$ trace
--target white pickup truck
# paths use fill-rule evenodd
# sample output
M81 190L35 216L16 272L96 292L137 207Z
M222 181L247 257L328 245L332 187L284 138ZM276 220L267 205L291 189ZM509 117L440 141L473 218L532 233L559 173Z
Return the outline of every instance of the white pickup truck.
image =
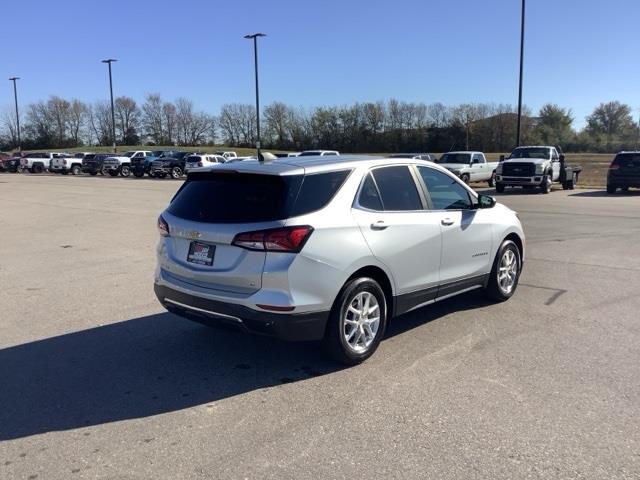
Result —
M458 151L454 152L448 152L442 155L436 163L446 168L457 176L466 183L475 182L487 182L490 187L495 186L496 170L499 162L487 162L484 153L475 151Z
M574 189L578 181L579 174L582 170L582 166L565 164L565 157L555 146L522 146L513 150L508 158L501 161L497 169L496 192L501 193L505 191L505 187L522 187L530 190L536 188L546 194L551 192L553 183L560 183L565 190Z
M154 156L152 151L130 151L120 155L115 155L105 159L102 165L102 171L103 175L108 174L115 177L119 174L125 177L129 177L131 173L131 159L142 159L150 156Z
M27 170L32 173L42 173L50 169L51 161L56 158L64 158L71 157L72 154L56 152L35 152L28 154L20 160L20 170Z
M84 152L80 153L77 153L72 156L60 157L52 158L49 169L53 173L60 173L66 175L71 172L74 175L80 175L82 172L82 161L85 156L91 152Z

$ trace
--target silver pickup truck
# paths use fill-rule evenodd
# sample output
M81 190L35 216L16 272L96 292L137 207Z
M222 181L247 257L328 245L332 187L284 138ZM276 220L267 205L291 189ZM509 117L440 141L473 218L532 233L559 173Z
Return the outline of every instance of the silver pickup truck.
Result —
M490 187L495 186L496 170L499 162L487 162L484 153L475 151L459 151L455 152L448 152L442 155L440 159L436 162L456 175L467 184L471 182L487 182Z

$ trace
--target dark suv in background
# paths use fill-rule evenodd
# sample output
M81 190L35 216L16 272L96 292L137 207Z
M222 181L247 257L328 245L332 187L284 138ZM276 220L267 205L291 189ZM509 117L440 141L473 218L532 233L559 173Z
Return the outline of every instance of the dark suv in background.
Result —
M102 170L103 163L105 159L113 155L113 154L102 153L94 154L91 153L84 156L81 169L83 173L87 173L94 176L100 173L105 174Z
M640 188L640 151L634 151L632 152L619 152L615 157L609 167L607 178L607 193L614 194L618 188L626 192L631 187Z

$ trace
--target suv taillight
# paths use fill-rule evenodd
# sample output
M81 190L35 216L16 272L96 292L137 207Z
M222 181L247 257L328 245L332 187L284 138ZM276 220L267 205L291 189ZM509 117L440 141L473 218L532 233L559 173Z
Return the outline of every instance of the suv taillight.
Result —
M304 226L296 226L256 231L240 233L235 236L232 242L233 245L251 250L282 252L297 253L301 250L313 231L313 227L306 225Z
M158 230L161 236L166 237L170 236L169 235L169 227L167 223L161 215L158 217L157 224Z

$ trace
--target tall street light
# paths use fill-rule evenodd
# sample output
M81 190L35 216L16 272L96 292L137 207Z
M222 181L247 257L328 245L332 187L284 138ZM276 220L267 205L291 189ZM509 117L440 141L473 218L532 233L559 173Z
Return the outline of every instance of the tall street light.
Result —
M110 93L111 105L112 128L113 150L115 154L117 152L116 145L115 120L114 105L113 91L112 82L112 72L111 63L118 61L115 59L106 59L101 62L108 64Z
M521 32L520 55L519 87L518 105L517 128L517 132L516 147L520 146L521 134L521 126L522 104L523 76L523 62L524 52L525 18L525 0L522 0L521 15Z
M254 59L255 81L256 103L256 114L257 136L256 146L257 154L257 160L262 161L261 153L260 152L261 148L260 125L259 91L258 74L258 63L257 42L257 38L267 36L263 33L255 33L253 34L249 34L244 36L245 39L252 39L254 47Z
M17 92L16 81L20 79L20 77L12 77L8 79L13 82L14 95L15 105L17 132L18 151L21 152L21 143L19 113L18 107Z

